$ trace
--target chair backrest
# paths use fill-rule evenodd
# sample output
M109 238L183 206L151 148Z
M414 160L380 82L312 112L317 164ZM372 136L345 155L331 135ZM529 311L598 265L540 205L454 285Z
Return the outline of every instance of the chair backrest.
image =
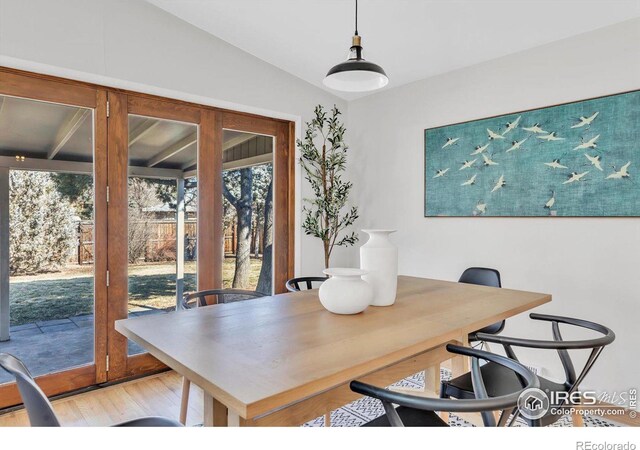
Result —
M60 425L51 404L45 394L35 382L33 378L23 362L11 354L5 353L0 353L0 367L15 377L17 385L19 391L28 415L30 423L32 427L59 427Z
M451 353L471 357L471 376L476 399L445 399L429 398L400 393L356 381L351 382L350 387L355 392L381 400L391 426L403 426L402 421L392 404L427 411L460 412L481 412L485 426L503 426L507 424L507 420L512 417L510 424L514 423L518 416L517 405L518 399L521 393L528 389L540 387L539 381L536 375L520 363L506 357L477 349L448 344L446 348ZM480 368L480 359L498 364L512 370L518 377L521 382L522 388L508 394L495 397L489 397L485 387ZM503 411L500 421L496 422L493 411Z
M182 300L181 309L189 309L196 307L206 306L212 304L230 303L258 298L265 296L262 293L254 291L235 289L214 289L210 290L206 290L190 293L185 293ZM209 303L206 299L213 296L214 300L214 303Z
M476 267L472 267L465 270L459 278L458 282L468 284L482 285L485 286L501 288L501 279L499 271L490 268ZM502 331L506 325L504 320L490 325L479 331L486 333L496 334Z
M480 285L501 288L501 279L499 271L490 268L472 267L465 270L460 277L458 281L462 283Z
M329 278L325 277L299 277L288 280L285 285L287 290L291 292L295 292L300 291L306 289L314 289L313 283L317 283L321 284Z
M569 394L575 391L591 369L604 348L615 340L615 333L604 325L580 319L558 316L530 313L530 319L552 322L552 329L553 341L537 340L499 336L481 333L475 334L478 340L497 343L503 346L508 357L518 361L512 346L539 349L548 349L557 351L564 369L566 378L565 386ZM561 323L598 332L601 336L590 339L567 341L563 340L559 327ZM577 375L568 350L591 349L591 352L581 372Z

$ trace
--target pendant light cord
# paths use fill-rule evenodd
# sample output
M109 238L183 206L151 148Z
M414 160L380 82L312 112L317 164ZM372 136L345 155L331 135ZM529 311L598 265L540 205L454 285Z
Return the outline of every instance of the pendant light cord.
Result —
M358 36L358 0L355 0L355 35Z

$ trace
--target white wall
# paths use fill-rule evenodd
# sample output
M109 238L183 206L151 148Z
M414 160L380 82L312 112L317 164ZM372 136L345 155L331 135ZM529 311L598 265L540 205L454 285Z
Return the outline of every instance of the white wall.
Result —
M640 384L640 360L637 346L640 341L640 219L628 218L423 218L423 130L427 128L640 88L640 20L635 20L461 70L424 80L350 102L348 119L357 203L362 211L359 228L396 228L395 242L399 245L400 273L453 280L468 266L495 267L501 271L505 287L551 293L554 301L538 311L595 320L610 326L617 334L617 341L604 352L599 363L586 380L585 386L609 390L636 387ZM524 316L508 321L505 335L550 337L550 326L533 323ZM542 365L555 376L562 377L562 371L554 353L526 353L527 360ZM640 166L631 173L640 181Z
M335 104L346 114L347 103L338 98L178 19L158 8L140 0L0 0L0 65L31 70L95 82L230 108L246 110L289 119L309 120L314 107L318 102L329 108ZM297 249L299 274L318 275L324 264L320 240L302 235L298 226ZM302 197L310 194L305 182L305 190L297 192L297 208L299 213ZM335 264L339 264L349 253L338 251L335 256Z

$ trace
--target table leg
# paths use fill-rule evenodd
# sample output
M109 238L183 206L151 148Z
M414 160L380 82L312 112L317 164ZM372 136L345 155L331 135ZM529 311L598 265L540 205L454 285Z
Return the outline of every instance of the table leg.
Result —
M452 378L455 378L464 374L470 371L469 358L461 355L453 357L451 361L452 374ZM468 335L464 335L459 339L460 343L459 345L469 347Z
M209 427L213 426L222 427L228 426L227 409L225 405L221 403L206 392L204 392L204 420L203 425Z
M252 420L248 420L243 418L237 413L229 408L228 412L228 416L227 422L229 427L247 427L254 426Z
M440 392L440 365L435 365L437 366L432 366L425 369L425 383L424 392L432 392L439 396Z

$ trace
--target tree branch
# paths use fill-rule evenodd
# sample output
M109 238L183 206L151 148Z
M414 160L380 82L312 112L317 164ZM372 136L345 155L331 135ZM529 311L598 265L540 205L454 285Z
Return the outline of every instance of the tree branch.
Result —
M223 180L223 195L227 201L231 204L236 208L237 208L239 200L230 192L225 182Z

